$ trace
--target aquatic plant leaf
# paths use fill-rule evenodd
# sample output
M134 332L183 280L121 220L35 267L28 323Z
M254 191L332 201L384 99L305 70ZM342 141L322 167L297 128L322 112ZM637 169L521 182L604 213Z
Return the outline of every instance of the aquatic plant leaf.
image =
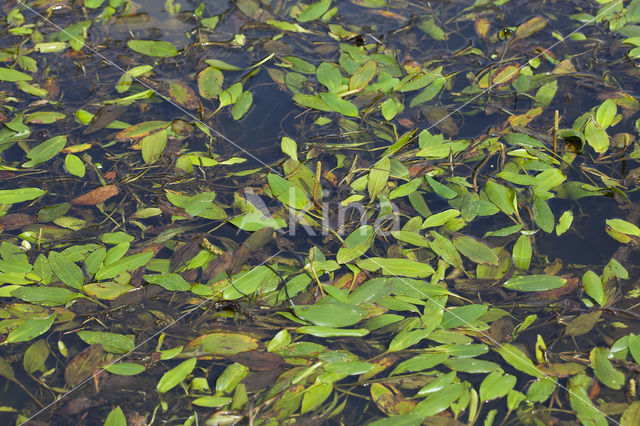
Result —
M304 191L297 186L287 180L276 174L270 173L267 178L271 191L276 198L284 204L292 208L299 210L305 209L310 203Z
M616 102L612 99L607 99L597 108L595 116L596 123L605 131L612 123L617 113L617 107Z
M364 225L355 230L346 238L336 254L336 261L340 264L351 262L353 260L358 258L368 251L371 246L374 235L374 228L370 225Z
M390 161L388 157L384 157L372 167L368 177L368 187L367 185L370 200L374 201L378 194L382 192L386 188L388 179L390 174Z
M335 64L328 63L323 61L316 69L316 77L320 83L324 85L331 92L332 92L338 89L342 86L342 80L343 78L338 68Z
M167 41L143 40L129 40L126 45L136 52L145 55L155 57L169 57L176 56L178 52L174 45Z
M315 383L305 390L302 400L300 411L303 414L313 410L321 405L331 394L333 390L333 384L319 381Z
M123 272L133 270L144 265L150 261L154 254L153 252L148 251L125 257L108 265L103 266L95 273L95 279L100 280L113 278Z
M349 90L355 90L364 89L374 77L377 69L376 62L374 61L368 61L357 69L356 69L350 78L349 83Z
M0 81L15 82L24 81L28 81L33 80L31 76L27 74L17 70L8 68L0 68Z
M293 309L296 316L317 326L332 327L345 327L356 324L362 319L363 315L362 310L355 306L348 303L333 302L310 305L298 305Z
M616 231L624 234L631 235L638 237L640 237L640 228L637 226L631 223L621 219L607 219L605 223Z
M140 364L125 362L121 362L111 365L105 366L105 370L113 374L126 376L135 375L145 371L145 366Z
M490 248L472 237L464 235L460 235L453 238L453 242L456 249L462 254L471 260L476 263L483 264L498 265L499 263L496 253Z
M412 98L409 104L409 107L412 108L425 102L427 102L434 98L440 91L443 88L447 81L446 77L440 75L432 82L428 86L424 88L422 92Z
M499 184L490 178L486 183L484 188L487 196L491 202L503 212L508 215L511 215L515 213L516 199L515 191L512 189Z
M27 114L24 119L25 124L33 123L38 124L50 124L60 120L66 117L66 115L62 113L51 111L40 111L28 114Z
M146 136L142 139L140 143L143 159L146 164L153 164L160 158L167 144L167 133L164 129Z
M463 269L463 261L458 251L451 240L434 231L430 231L430 235L434 238L430 243L430 248L447 263L458 268Z
M22 189L4 190L0 190L0 204L12 204L32 200L44 195L47 191L37 188L20 188Z
M451 358L443 364L454 371L475 374L485 374L494 371L503 371L499 364L481 359L469 358Z
M212 99L221 93L224 77L222 73L219 69L211 67L207 67L198 74L197 78L199 93L204 99Z
M505 342L502 346L493 348L505 361L517 370L534 377L543 378L545 376L519 348Z
M449 356L447 354L437 353L430 353L426 354L421 354L413 357L398 364L391 374L392 375L400 374L408 371L411 372L415 372L430 369L442 363L447 360Z
M104 351L101 345L96 344L86 348L73 358L70 360L65 369L64 376L66 383L71 386L76 386L92 375L95 370L101 365L104 357Z
M236 101L232 110L232 115L235 120L241 119L249 110L253 102L253 94L248 90L241 93L238 97Z
M370 330L361 328L357 329L346 329L322 326L303 326L297 328L296 332L303 334L307 334L318 337L362 337L368 335Z
M232 65L224 61L217 59L206 59L205 62L206 63L210 66L221 70L226 70L233 71L242 70L243 68Z
M572 210L564 211L558 220L558 224L556 226L556 235L560 236L564 233L570 228L574 218Z
M12 343L28 341L32 340L48 331L56 318L56 314L55 313L46 318L32 318L27 320L10 331L4 343Z
M111 410L104 422L104 426L127 426L127 421L125 416L120 406L116 406L115 408Z
M277 282L278 278L277 274L267 266L262 265L248 271L244 271L234 275L230 278L234 285L228 285L223 291L223 296L225 300L233 300L241 298L251 294L262 288L268 289L270 288L274 288Z
M553 232L554 226L554 218L553 213L548 205L547 201L540 196L535 196L534 199L533 209L534 219L535 222L544 232L549 233Z
M610 356L610 352L607 348L596 347L591 350L589 360L590 358L591 365L598 380L610 388L615 389L621 389L625 382L625 378L624 374L614 368L609 358Z
M215 389L216 393L229 393L247 376L249 369L240 363L234 362L226 367L216 380Z
M317 95L311 95L299 93L293 96L293 101L305 107L319 110L324 111L332 111L334 110Z
M239 353L253 350L258 348L258 340L251 336L237 333L218 332L203 335L189 342L185 347L184 352L199 351L206 352L215 355L233 355Z
M102 346L105 351L113 353L127 353L134 349L135 345L133 336L127 336L120 334L110 332L96 331L82 330L77 332L78 337L88 344L93 345L98 344Z
M447 409L458 399L465 389L461 383L455 383L438 392L433 393L415 406L411 413L421 416L423 418L435 415Z
M80 268L65 255L54 251L51 251L48 256L49 264L56 275L61 281L70 287L77 289L81 289L84 282L84 274Z
M488 305L472 304L457 307L449 308L444 311L443 317L440 326L444 329L450 329L469 325L486 313L488 309Z
M606 301L606 297L604 291L603 284L599 276L595 272L588 270L583 274L582 281L586 294L596 301L601 307Z
M292 160L297 161L298 161L297 154L297 147L296 143L293 139L286 137L282 137L281 142L281 149L283 153L289 156Z
M549 20L541 16L536 16L529 19L522 24L517 27L515 34L517 38L525 38L538 31L544 28Z
M518 276L511 278L504 283L503 287L513 290L526 292L537 291L543 291L552 290L564 286L568 280L557 276L549 275L527 275L525 276Z
M501 373L503 372L495 371L488 374L480 385L479 392L480 400L484 402L503 397L512 389L516 382L516 376Z
M392 231L392 236L398 240L407 243L420 247L429 247L429 241L419 233L403 230L399 231Z
M370 388L370 393L373 401L380 410L394 420L394 424L400 424L404 426L406 423L396 423L398 414L406 413L412 410L416 404L412 401L404 397L397 389L392 386L388 386L378 383L373 383Z
M544 377L536 380L531 384L527 392L527 397L530 401L535 402L543 402L547 400L553 393L556 389L557 385L555 381L549 378Z
M602 153L606 152L609 147L609 137L606 131L600 127L592 121L590 121L586 124L584 134L586 139L589 145L598 153Z
M67 154L65 158L65 167L70 174L80 177L84 177L85 173L85 168L84 164L80 158L73 154Z
M436 227L441 226L445 224L456 217L460 216L461 212L456 209L447 209L447 210L432 215L426 218L421 227L423 229L431 227Z
M380 269L383 275L404 276L415 278L424 278L433 274L434 270L429 264L408 259L395 258L369 257L356 261L357 265L361 268L370 271L376 271Z
M568 391L570 404L573 410L575 410L578 418L582 423L597 426L607 426L609 423L605 415L596 407L592 404L587 391L591 378L583 374L575 375L569 380Z
M432 323L427 328L408 331L409 330L403 330L394 337L389 344L387 352L394 352L401 351L414 345L427 338L433 331L438 324Z
M532 253L532 249L530 237L523 234L518 237L518 239L514 245L513 250L512 257L516 268L524 270L528 270L530 265Z
M184 381L194 369L197 362L197 358L191 358L184 361L175 367L166 372L160 379L156 387L157 391L161 393L165 393Z
M22 167L27 168L33 167L49 160L59 153L66 145L67 137L66 135L58 135L43 142L31 149L27 153L27 157L31 160L22 164Z
M346 116L351 117L358 117L358 108L352 103L344 99L333 93L329 92L320 92L319 95L320 99L333 111Z
M620 421L621 426L631 426L635 425L640 424L640 401L634 401L625 409L621 416Z
M323 0L311 4L305 7L305 8L296 19L299 22L303 23L315 20L321 17L329 8L331 4L331 0Z
M203 396L205 397L200 397L193 400L192 403L197 406L212 408L221 407L229 404L232 402L232 398L228 397L216 396Z
M439 195L446 199L452 199L458 196L458 193L454 191L445 185L437 181L430 176L426 175L426 179L428 183L435 192Z
M32 374L37 371L46 372L46 361L49 355L49 349L44 339L41 339L30 345L26 350L23 357L23 367L28 374Z
M116 135L116 140L121 141L135 141L143 138L155 132L157 132L170 126L170 122L155 120L157 121L148 121L136 124L128 127Z
M11 292L11 295L27 302L47 306L53 306L64 305L82 296L65 288L40 286L22 286Z
M171 273L163 273L165 274L153 275L145 275L143 278L148 282L154 284L159 285L167 290L172 291L188 291L192 286L186 281L179 274Z

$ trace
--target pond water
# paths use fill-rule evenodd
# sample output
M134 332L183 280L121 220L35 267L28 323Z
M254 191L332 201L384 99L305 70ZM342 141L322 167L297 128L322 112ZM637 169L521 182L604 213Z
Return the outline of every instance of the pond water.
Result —
M39 0L0 2L0 389L1 423L43 425L266 424L640 424L637 377L640 371L639 200L640 0L579 2L494 0L431 2L368 0L256 0L218 1Z

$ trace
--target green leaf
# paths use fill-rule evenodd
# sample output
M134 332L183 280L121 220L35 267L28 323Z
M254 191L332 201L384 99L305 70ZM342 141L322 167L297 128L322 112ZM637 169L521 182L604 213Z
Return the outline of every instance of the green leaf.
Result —
M303 23L315 20L321 17L329 8L331 4L331 0L322 0L320 1L309 5L305 7L305 8L296 19L299 22L303 22Z
M264 287L269 288L274 288L278 278L275 272L265 265L261 265L252 269L249 271L243 271L230 277L235 285L226 287L223 292L224 299L229 300L239 299L240 298L253 293Z
M612 99L607 99L597 108L596 112L595 119L598 125L605 131L612 123L617 113L617 107L616 102Z
M82 330L77 332L78 337L90 345L97 344L102 345L105 351L113 353L128 353L134 349L135 345L133 337L110 332L96 331Z
M178 53L177 49L171 43L167 41L143 40L129 40L127 43L128 47L138 53L154 57L169 57L176 56Z
M417 404L411 413L418 415L422 418L433 416L449 408L462 394L465 388L462 383L455 383L441 390L441 391L430 394L427 398Z
M235 362L226 367L218 377L216 381L215 389L216 393L228 393L234 390L235 387L239 384L241 380L245 378L249 371L247 367L239 363Z
M297 147L296 143L293 139L286 137L282 137L281 142L281 149L283 153L289 156L292 160L296 161L298 160L297 155Z
M408 331L404 330L395 335L395 336L389 344L388 352L395 352L403 350L414 345L427 338L432 333L436 326L436 324L431 324L428 328L424 329L419 329Z
M512 257L515 265L518 269L528 270L530 265L532 254L532 249L530 237L527 235L521 234L515 244L514 244Z
M367 61L366 63L354 71L349 81L349 90L356 90L365 88L373 78L375 75L377 67L375 61Z
M382 275L405 276L415 278L424 278L433 274L434 270L429 264L412 260L400 258L393 258L372 257L363 259L357 261L357 265L361 268L370 271L375 271L382 269Z
M228 397L216 396L206 396L200 397L192 401L193 405L210 408L215 408L224 406L229 404L232 402L232 398Z
M204 61L210 66L217 69L224 70L235 71L242 70L242 68L229 64L228 63L218 59L208 59Z
M483 264L498 265L499 261L497 256L493 250L484 244L471 237L464 235L453 237L453 242L457 250L462 254L471 260L476 263Z
M616 231L625 234L640 237L640 228L637 226L624 220L618 219L607 219L605 223Z
M357 323L363 318L363 313L355 306L347 303L333 302L328 303L320 303L312 305L297 305L294 309L295 315L304 320L312 323L318 326L333 327L346 327Z
M162 376L157 385L158 392L165 393L186 379L189 374L193 371L197 362L197 358L190 358L167 372Z
M324 338L329 337L361 337L365 336L369 334L369 330L360 328L356 329L347 329L337 328L322 326L304 326L296 328L296 333L307 334L314 336Z
M374 233L374 228L370 225L364 225L355 230L345 239L343 244L339 249L336 256L336 261L340 264L351 262L353 260L358 258L368 251L372 244Z
M105 421L104 426L127 426L127 421L125 416L122 410L119 406L116 406L108 415Z
M39 124L50 124L60 120L66 117L65 114L57 112L51 111L40 111L25 115L24 124L34 123Z
M372 167L368 177L368 191L370 200L374 201L378 194L386 188L388 179L390 174L390 162L389 158L385 156Z
M591 378L583 374L579 374L570 378L568 387L569 393L569 401L572 409L576 411L577 416L581 423L585 425L602 426L607 426L609 423L606 416L596 407L592 403L587 391L587 388L590 386Z
M558 276L548 275L529 275L525 276L519 276L511 278L504 283L502 286L511 290L527 292L552 290L564 286L567 280Z
M57 277L64 283L70 287L77 289L81 289L84 282L84 274L80 268L65 255L54 251L50 251L48 258L51 268Z
M145 366L140 364L124 362L120 362L112 365L105 366L105 370L113 374L127 376L136 375L144 371L145 371Z
M317 382L313 384L313 385L306 389L303 395L300 411L302 415L303 414L313 410L318 407L329 397L333 390L333 383Z
M21 167L26 168L30 168L47 161L52 158L62 150L67 142L67 135L58 135L43 142L28 151L26 156L31 160L24 163Z
M23 361L23 365L25 370L28 374L32 374L37 371L46 372L46 361L49 355L49 349L44 339L40 339L29 346L24 354Z
M181 275L173 273L163 273L165 274L153 275L146 275L143 277L147 282L158 285L170 291L186 291L190 290L191 286Z
M385 120L389 121L393 119L397 114L400 111L400 107L396 100L392 99L393 98L388 98L382 103L381 108L381 112Z
M443 76L438 76L434 81L424 88L422 92L416 96L410 101L409 106L411 108L418 105L429 101L435 97L440 91L447 81L447 79Z
M284 204L295 209L300 210L305 209L310 203L304 191L297 186L287 180L276 174L270 173L267 178L271 191L276 198Z
M199 93L204 99L211 99L219 95L222 89L222 85L224 77L221 71L215 68L207 67L199 73L197 77Z
M417 27L422 31L427 34L431 37L436 40L443 40L447 39L447 35L435 22L434 17L430 16L421 22Z
M426 178L427 182L436 193L446 199L451 199L456 198L458 194L454 191L445 185L435 180L431 176L427 175Z
M570 228L574 218L572 210L568 210L563 212L558 221L558 223L556 226L556 235L560 236L564 233Z
M250 108L253 103L253 94L248 90L242 92L238 97L236 101L232 110L232 115L235 120L239 120L248 112Z
M65 288L38 286L23 286L11 292L11 295L27 302L47 306L55 306L64 305L82 296Z
M609 358L610 352L607 348L596 347L591 350L589 360L590 358L591 365L598 380L610 388L615 389L621 389L625 382L625 378L624 374L614 368Z
M333 93L329 92L322 92L318 94L320 98L330 109L330 110L349 117L358 117L358 110L356 106L352 103L344 99Z
M516 376L501 373L503 372L495 371L487 375L481 384L479 390L480 400L484 402L503 397L511 390L512 390L516 382Z
M430 248L447 263L452 266L459 267L457 268L463 269L463 263L459 253L452 242L447 238L441 235L434 231L431 231L430 234L433 238L433 240L430 244Z
M432 215L426 218L422 225L422 229L432 227L436 227L444 225L452 219L460 216L461 212L456 209L447 209L447 210Z
M609 147L609 137L606 131L596 125L593 121L589 121L585 127L585 137L589 145L598 153L602 153L606 152Z
M0 68L0 81L15 82L24 81L28 81L33 80L31 76L27 74L17 70L6 68Z
M4 190L0 190L0 204L12 204L32 200L44 195L47 191L36 188L20 188L22 189Z
M488 311L488 305L471 304L457 307L448 308L444 312L441 324L439 325L444 329L450 329L459 327L465 325L469 325L478 319Z
M167 134L166 130L162 130L144 137L141 142L141 150L143 159L146 164L153 164L160 158L167 144Z
M508 188L499 184L490 178L486 183L484 188L487 196L491 202L503 212L508 215L511 215L515 213L516 197L515 192L512 188Z
M505 342L501 347L495 347L494 350L509 364L517 370L534 377L543 378L545 376L519 348Z
M153 252L147 251L141 253L135 254L121 259L108 265L103 266L96 272L95 279L98 280L113 278L123 272L134 270L144 265L150 261L154 254Z
M46 318L35 318L29 319L12 330L8 335L4 343L12 343L28 341L32 340L48 331L56 318L56 314L55 313Z
M80 177L84 177L85 173L85 166L83 162L80 158L73 154L67 154L65 158L65 167L70 174Z
M536 223L544 232L549 233L553 232L554 226L554 219L552 211L548 205L546 200L539 196L535 196L534 199L533 211L535 224Z
M603 306L606 301L606 298L604 292L603 284L599 276L595 272L588 270L583 274L582 281L586 294L595 300L599 305Z
M640 424L640 401L634 401L625 409L620 419L620 426L632 426Z
M443 353L428 353L426 354L420 354L398 364L391 374L392 375L400 374L406 372L416 372L430 369L442 363L447 360L449 356Z
M236 333L216 332L201 336L191 341L185 349L186 352L192 351L209 353L209 354L226 356L253 350L258 348L258 340L253 337L247 335Z
M322 62L316 69L316 76L319 82L325 86L326 86L329 91L332 92L338 89L342 86L342 76L338 68L335 64L331 64L326 62Z

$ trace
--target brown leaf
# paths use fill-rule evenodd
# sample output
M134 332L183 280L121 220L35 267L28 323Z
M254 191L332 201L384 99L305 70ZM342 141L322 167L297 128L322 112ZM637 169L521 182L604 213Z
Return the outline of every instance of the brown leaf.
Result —
M16 213L12 214L8 214L4 216L0 217L0 229L6 231L10 231L18 229L35 223L35 218L31 215L20 213Z
M97 344L88 347L81 352L67 364L64 375L66 383L71 386L76 386L91 375L94 370L103 362L104 350L101 345Z
M72 205L96 205L105 201L115 196L119 193L119 188L115 185L108 185L101 187L99 187L87 193L73 199L71 202Z

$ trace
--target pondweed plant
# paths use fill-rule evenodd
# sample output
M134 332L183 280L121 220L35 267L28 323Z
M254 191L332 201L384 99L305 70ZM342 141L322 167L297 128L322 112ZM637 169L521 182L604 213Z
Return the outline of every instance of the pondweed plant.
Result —
M0 386L3 423L90 424L376 424L640 424L636 379L640 363L638 256L639 102L636 95L640 38L640 1L525 2L479 0L465 2L240 0L228 3L35 0L2 3L0 70Z

